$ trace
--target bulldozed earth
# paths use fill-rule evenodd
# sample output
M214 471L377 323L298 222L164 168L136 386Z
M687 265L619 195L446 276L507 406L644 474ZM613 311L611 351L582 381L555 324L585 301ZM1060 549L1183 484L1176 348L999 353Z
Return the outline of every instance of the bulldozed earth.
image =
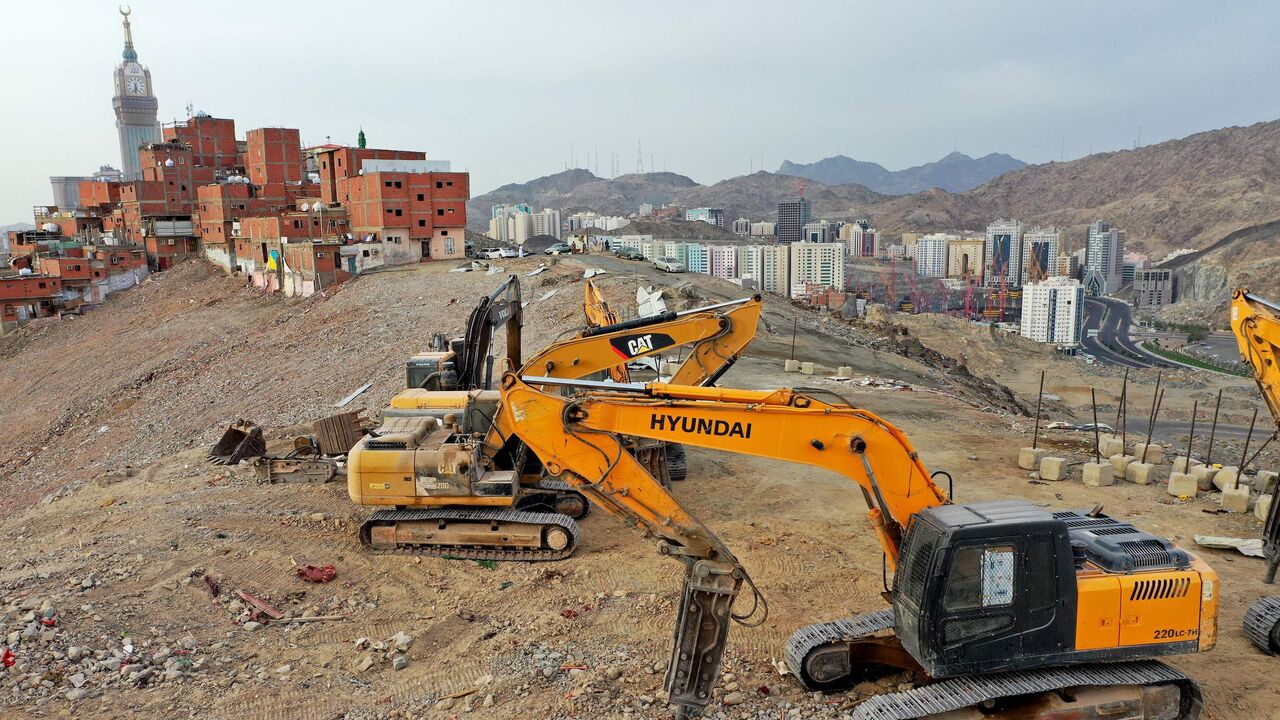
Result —
M491 563L367 554L354 535L367 511L350 504L344 484L261 484L249 466L212 466L205 454L227 425L243 417L263 426L270 452L284 453L311 422L337 412L335 403L370 383L346 408L375 415L404 384L403 360L426 347L432 333L457 334L473 304L503 278L427 265L360 277L332 292L300 301L266 297L203 264L192 262L150 279L85 316L35 323L0 341L0 623L13 655L0 677L4 717L201 718L666 718L661 686L678 596L680 569L622 523L596 510L582 522L582 543L571 559L551 563ZM1262 560L1193 546L1194 534L1257 537L1259 524L1252 515L1215 515L1213 498L1179 501L1157 485L1090 488L1075 480L1045 484L1015 466L1016 448L1029 444L1039 370L1047 369L1052 417L1085 421L1089 386L1113 404L1119 375L981 331L916 317L855 325L769 297L758 338L720 384L748 388L800 385L839 392L904 429L930 470L948 470L960 501L1018 497L1062 509L1104 504L1106 512L1199 553L1220 573L1223 592L1217 650L1169 660L1202 685L1209 718L1280 718L1274 661L1248 645L1239 626L1245 607L1265 593ZM689 450L689 477L675 494L735 550L770 603L770 619L759 628L732 628L723 676L708 716L727 718L838 718L879 686L829 696L809 693L774 668L788 634L803 625L882 608L882 560L856 487L838 476L806 466ZM530 278L541 259L504 261L524 283L526 352L580 325L583 266L610 270L596 281L624 315L633 311L636 286L666 283L673 310L741 296L741 288L706 276L658 276L638 262L567 259ZM1233 418L1255 407L1246 381L1169 374L1170 409L1225 389ZM794 336L796 359L855 368L851 381L782 373ZM1041 441L1083 459L1081 438L1059 434ZM331 565L332 580L308 583L297 571ZM1129 382L1148 389L1155 372L1136 371Z

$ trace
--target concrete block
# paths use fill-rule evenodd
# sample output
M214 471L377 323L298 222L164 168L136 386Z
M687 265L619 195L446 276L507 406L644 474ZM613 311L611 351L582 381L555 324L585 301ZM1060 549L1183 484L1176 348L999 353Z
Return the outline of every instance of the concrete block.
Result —
M1197 477L1187 473L1173 472L1170 476L1166 491L1171 495L1178 497L1195 497L1199 490Z
M1266 521L1273 501L1273 495L1267 494L1261 494L1257 499L1254 509L1255 516L1261 521Z
M1113 467L1115 477L1126 477L1127 466L1135 460L1134 456L1122 454L1115 454L1108 458Z
M1259 470L1255 475L1252 486L1256 492L1265 494L1270 493L1273 489L1271 485L1275 481L1280 474L1271 471Z
M1222 510L1232 513L1247 513L1250 496L1250 489L1239 485L1232 485L1223 491L1221 497L1221 506Z
M1191 468L1187 473L1195 477L1200 491L1208 491L1214 489L1212 480L1218 469L1212 466L1198 465Z
M791 359L784 361L784 372L799 372L801 365L800 361Z
M842 378L853 378L853 368L850 366L840 366L837 370L837 377Z
M1145 485L1151 484L1156 478L1155 466L1151 463L1137 462L1133 462L1128 465L1126 469L1126 480L1131 483Z
M1067 459L1063 458L1046 456L1041 459L1039 472L1041 480L1056 481L1067 479L1069 472L1069 467Z
M1104 462L1100 463L1085 463L1083 466L1083 481L1085 485L1095 487L1108 486L1114 484L1114 470L1111 462Z
M1178 455L1173 459L1172 470L1175 472L1186 473L1190 473L1189 467L1193 467L1204 464L1199 460L1182 455Z
M1037 448L1025 447L1020 449L1018 457L1018 464L1020 468L1027 470L1034 470L1038 468L1042 459L1048 455L1048 450L1041 448Z
M1162 462L1163 458L1163 447L1155 443L1147 444L1143 443L1135 444L1134 456L1144 463L1153 464L1158 464Z
M1123 456L1125 448L1123 441L1116 438L1103 436L1100 441L1099 450L1101 455L1108 458L1119 455Z
M1220 491L1226 491L1226 489L1238 486L1238 469L1233 466L1228 466L1222 468L1215 473L1212 479L1213 486Z
M813 375L815 371L815 366L813 362L801 362L800 372L805 375Z

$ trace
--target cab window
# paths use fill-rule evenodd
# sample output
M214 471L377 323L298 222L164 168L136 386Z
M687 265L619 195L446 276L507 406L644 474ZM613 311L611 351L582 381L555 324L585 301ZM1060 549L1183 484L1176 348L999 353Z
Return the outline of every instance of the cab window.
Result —
M1012 545L969 547L958 550L953 558L947 580L944 608L949 611L967 610L1011 605L1013 601L1016 560L1016 551Z

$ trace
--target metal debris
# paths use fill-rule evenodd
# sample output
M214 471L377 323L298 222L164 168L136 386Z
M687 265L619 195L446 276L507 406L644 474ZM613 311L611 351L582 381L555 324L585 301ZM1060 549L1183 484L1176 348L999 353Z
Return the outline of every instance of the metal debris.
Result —
M363 385L346 397L334 404L334 407L344 407L354 400L358 396L368 390L372 385L372 381Z

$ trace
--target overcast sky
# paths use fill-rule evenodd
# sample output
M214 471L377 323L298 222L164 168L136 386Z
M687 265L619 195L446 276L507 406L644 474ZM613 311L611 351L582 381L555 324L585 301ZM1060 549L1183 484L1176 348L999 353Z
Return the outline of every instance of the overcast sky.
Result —
M645 169L674 170L706 184L761 168L775 170L784 158L803 163L839 152L897 169L937 159L956 148L973 156L1002 151L1032 163L1132 146L1176 138L1198 131L1280 118L1280 2L937 2L933 3L684 1L470 2L403 1L221 2L197 3L132 0L134 36L139 58L151 70L162 122L185 117L186 106L236 120L238 135L258 126L298 126L305 143L353 142L362 125L373 147L419 149L471 172L473 193L563 170L569 160L608 176L615 153L621 172L634 172L641 142ZM6 60L0 87L0 222L30 221L30 206L51 202L48 175L90 174L102 163L121 166L111 105L113 67L121 60L121 21L113 2L9 0L0 30Z

